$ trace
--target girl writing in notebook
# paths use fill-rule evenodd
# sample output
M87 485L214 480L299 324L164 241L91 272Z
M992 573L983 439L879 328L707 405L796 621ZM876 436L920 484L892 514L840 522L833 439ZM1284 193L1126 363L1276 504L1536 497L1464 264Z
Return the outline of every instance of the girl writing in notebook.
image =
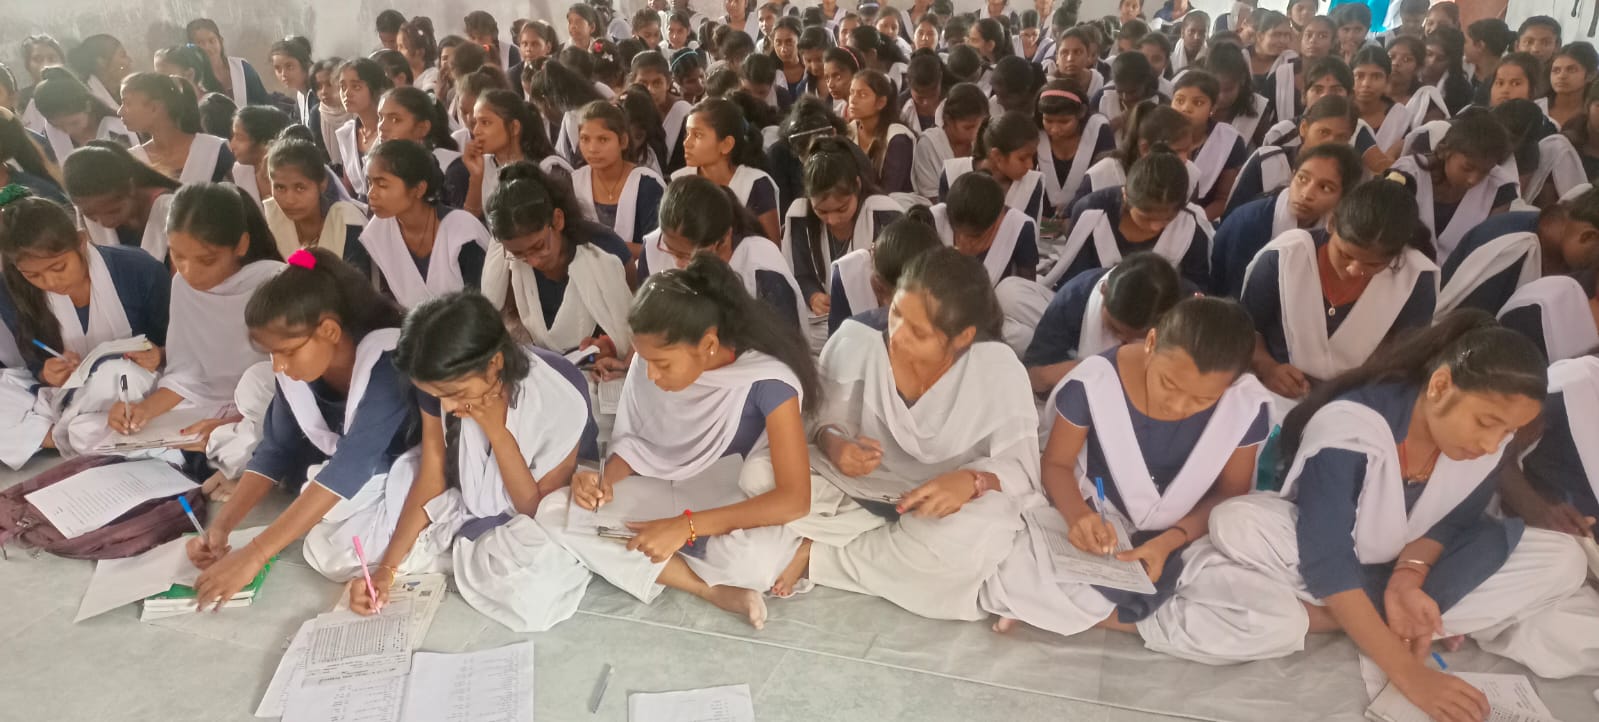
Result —
M481 279L485 255L490 239L487 229L471 214L445 206L441 201L442 175L434 157L424 147L412 141L398 140L381 143L371 151L367 172L372 219L361 234L361 243L372 258L375 278L380 288L404 307L463 288L478 288Z
M302 249L290 255L287 268L258 287L245 308L245 319L252 344L268 354L278 378L262 430L262 438L233 494L207 525L205 534L188 541L188 557L202 571L195 585L199 609L218 609L249 583L273 556L302 536L307 564L330 579L342 583L360 574L361 566L350 540L358 535L368 556L381 557L395 528L395 496L409 491L388 473L395 460L419 442L415 390L394 366L393 356L404 311L376 292L368 281L325 249ZM299 492L289 506L244 548L230 548L227 537L277 485Z
M63 163L63 177L66 190L83 218L85 229L91 242L97 245L114 245L138 247L159 261L165 261L167 256L165 221L178 182L134 159L124 147L108 141L93 141L90 146L73 152Z
M1041 129L1037 157L1037 168L1042 175L1044 198L1041 222L1048 223L1051 218L1067 216L1071 200L1076 198L1095 159L1116 149L1114 133L1103 116L1090 113L1082 95L1065 81L1052 81L1039 93L1035 123Z
M806 515L811 492L802 410L819 400L815 367L802 337L747 294L742 280L718 258L702 252L683 269L658 270L642 285L629 317L636 353L624 387L604 470L577 472L569 489L554 493L541 503L536 520L590 570L647 604L667 586L693 594L762 628L767 616L761 593L772 586L799 540L782 525ZM606 506L658 480L673 481L673 487L704 502L686 510L660 509L661 519L626 524L632 536L625 544L567 528L569 504L604 514Z
M834 260L853 250L870 248L881 229L901 215L901 205L881 192L849 143L833 138L820 138L813 143L803 171L806 196L795 201L788 210L784 249L790 256L794 273L812 313L819 316L828 314L828 269Z
M700 102L688 115L683 136L683 152L687 167L672 174L674 179L694 175L706 178L731 190L740 205L746 208L756 217L761 235L774 241L781 240L775 183L763 169L764 155L761 151L760 130L747 120L737 104L727 99L713 98Z
M1198 167L1186 159L1195 146L1196 138L1189 120L1170 106L1146 102L1135 106L1126 117L1125 131L1120 137L1116 150L1089 167L1067 214L1070 218L1076 211L1077 203L1089 194L1126 185L1128 175L1133 165L1159 145L1163 145L1183 161L1188 177L1185 198L1192 198L1199 173Z
M951 88L947 97L941 102L938 111L940 124L924 130L916 142L913 159L913 185L916 193L932 201L938 200L946 162L970 158L977 138L988 118L990 110L987 97L979 87L971 83L957 83Z
M0 188L0 259L4 259L0 320L17 343L25 368L0 371L0 416L9 428L0 444L0 463L18 469L41 448L59 448L70 454L74 448L64 425L80 414L106 411L118 400L123 382L141 394L150 388L161 365L167 338L170 286L165 268L138 249L88 244L81 239L67 210L49 201L32 197L18 185ZM70 394L63 387L96 345L143 335L152 348L99 364L90 375L86 384Z
M642 251L645 235L657 226L657 215L665 184L660 175L632 161L628 118L619 107L603 101L596 101L584 106L576 140L586 164L572 173L572 185L578 205L587 219L613 229L629 246L636 259Z
M1068 577L1040 580L1039 565L1050 566L1050 548L1026 536L982 589L982 607L1000 616L994 630L1004 632L1020 621L1068 636L1096 627L1137 633L1155 651L1185 644L1221 616L1246 621L1250 612L1203 601L1203 594L1183 595L1178 587L1228 589L1232 580L1184 573L1184 550L1208 533L1210 512L1221 501L1250 492L1259 448L1270 432L1269 397L1248 371L1253 341L1249 317L1234 301L1192 297L1175 305L1143 339L1083 359L1052 391L1046 410L1041 482L1054 508L1038 510L1026 523L1043 527L1042 534L1065 532L1068 543L1084 552L1140 563L1156 589L1149 594L1109 589ZM1089 504L1099 487L1104 489L1097 505Z
M409 488L390 543L371 571L373 598L364 578L352 579L347 589L354 612L371 615L380 610L396 577L417 567L439 565L446 559L464 599L483 614L519 632L544 630L574 614L589 580L589 572L549 537L533 518L543 498L568 485L580 459L597 458L596 427L590 416L586 380L570 362L553 352L515 343L491 304L479 294L455 293L422 304L408 315L393 357L398 370L417 387L422 434L420 450L404 455L389 470L390 477L410 477L396 486ZM412 550L436 553L440 560L422 560Z
M230 178L235 160L224 139L201 132L199 111L193 87L173 77L156 73L134 73L123 81L123 104L119 113L130 130L150 137L150 141L129 149L134 157L183 184L214 182Z

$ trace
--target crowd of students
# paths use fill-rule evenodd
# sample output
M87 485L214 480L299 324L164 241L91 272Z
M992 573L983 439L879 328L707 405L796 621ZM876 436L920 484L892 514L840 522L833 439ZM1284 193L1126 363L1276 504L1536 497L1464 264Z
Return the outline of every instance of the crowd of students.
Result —
M222 506L191 546L201 606L224 602L296 538L313 568L340 582L360 574L352 534L373 554L376 597L351 584L355 610L376 611L399 573L450 570L470 605L516 630L542 630L573 615L594 573L646 603L672 586L763 626L768 599L819 585L879 596L923 617L1031 625L1069 636L1097 626L1140 634L1149 648L1213 665L1292 655L1315 633L1343 630L1420 707L1442 720L1485 718L1481 692L1423 664L1430 647L1466 636L1546 677L1599 674L1599 604L1578 539L1593 539L1599 492L1599 189L1599 54L1547 17L1460 25L1454 3L1402 0L1380 34L1366 5L1259 7L1246 0L1215 20L1177 0L1154 10L1126 0L1113 18L1079 19L1075 0L954 14L947 0L892 6L727 2L718 19L658 0L624 19L598 0L570 7L563 26L473 12L438 40L432 18L383 11L369 56L321 57L298 35L273 44L265 61L283 92L270 92L250 62L227 54L222 27L199 18L143 72L114 36L26 39L21 76L0 65L0 422L0 461L17 469L42 449L81 455L106 431L133 433L173 410L232 406L233 414L198 424L181 460ZM1157 592L1125 593L1052 574L1041 523L1087 553L1113 552L1119 525ZM626 543L568 530L570 508L597 509L649 481L674 480L696 508L631 526ZM295 498L248 547L228 548L226 535L275 489ZM98 363L81 387L63 387L96 345L140 334L152 348ZM864 476L903 484L899 499L852 499L836 482Z

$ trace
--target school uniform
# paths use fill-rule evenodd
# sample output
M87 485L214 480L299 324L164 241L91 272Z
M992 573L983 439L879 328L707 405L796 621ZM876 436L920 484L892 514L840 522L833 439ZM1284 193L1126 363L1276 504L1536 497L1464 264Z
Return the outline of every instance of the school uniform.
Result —
M1007 207L1000 219L989 249L976 257L984 266L992 283L997 284L1003 279L1018 275L1024 269L1036 269L1039 259L1037 240L1037 224L1034 219L1016 208ZM947 246L954 247L954 228L948 216L947 204L941 203L930 208L936 230L942 242Z
M828 334L832 336L848 319L882 308L870 283L874 273L871 249L860 249L846 253L833 261L830 268Z
M24 170L14 161L6 161L6 168L9 174L10 183L21 185L26 188L35 196L53 201L64 207L73 207L69 196L53 178L33 174Z
M1261 147L1272 146L1299 148L1304 140L1299 135L1300 115L1292 118L1280 120L1271 126L1262 136ZM1377 145L1376 140L1369 126L1358 124L1350 143L1359 154L1363 155L1366 150ZM1408 147L1401 152L1410 153Z
M371 276L372 266L371 259L360 239L368 220L361 207L351 201L324 201L323 222L321 233L314 245L333 252L367 276ZM281 211L275 199L268 199L263 202L263 215L277 244L280 255L285 258L294 251L301 248L294 222Z
M1041 283L1051 289L1057 288L1061 282L1089 269L1112 266L1126 254L1138 251L1152 251L1172 262L1182 277L1201 287L1208 286L1212 228L1202 209L1192 204L1182 209L1157 237L1149 241L1134 244L1124 238L1119 227L1124 202L1120 188L1109 188L1089 194L1074 206L1074 223L1055 264Z
M382 557L403 508L410 480L388 473L397 459L417 444L420 436L414 386L394 367L393 356L400 329L371 330L357 344L353 372L348 393L340 394L322 379L305 383L277 373L276 391L263 424L262 439L246 469L292 491L302 492L308 480L336 496L339 500L304 538L304 555L309 566L336 582L357 576L362 567L349 540L358 535L369 558ZM410 556L424 559L437 557L437 550L417 549ZM432 568L403 562L400 566L411 572L436 571Z
M1466 233L1450 258L1442 266L1442 286L1437 307L1440 315L1456 308L1475 308L1494 314L1503 307L1516 290L1541 276L1541 245L1537 235L1538 211L1513 211L1490 217Z
M1169 65L1171 71L1175 74L1201 62L1208 50L1208 36L1206 42L1202 43L1198 52L1190 55L1185 44L1181 39L1179 31L1179 36L1175 41Z
M1322 281L1332 273L1324 267L1328 232L1295 230L1285 232L1267 244L1248 266L1240 300L1250 314L1270 356L1279 363L1290 363L1312 379L1326 381L1365 362L1384 340L1402 331L1426 329L1433 317L1438 287L1438 268L1419 251L1407 247L1396 265L1373 275L1354 301L1334 306Z
M1292 178L1299 148L1295 145L1286 147L1278 146L1263 146L1251 153L1237 175L1223 214L1223 220L1242 206L1286 188Z
M338 156L342 161L342 170L344 178L358 200L365 200L368 189L366 174L367 155L359 148L359 118L353 117L337 129L335 135L335 144L338 149Z
M1108 120L1114 120L1120 117L1124 112L1119 94L1114 82L1107 82L1097 94L1091 95L1090 106L1094 113L1104 116ZM1154 101L1158 104L1170 104L1170 94L1163 94L1157 90L1155 97L1149 99Z
M141 145L138 136L128 129L117 116L113 115L102 118L97 128L95 139L111 141L130 149ZM42 133L47 141L46 149L58 164L64 163L67 157L78 147L67 133L50 124L46 124Z
M1501 324L1531 338L1552 362L1578 357L1599 348L1599 330L1596 326L1590 301L1595 295L1595 273L1590 270L1570 275L1548 276L1523 285L1510 298L1497 316Z
M1189 568L1228 565L1251 571L1269 581L1258 597L1238 588L1225 598L1246 600L1254 619L1229 638L1219 638L1201 661L1227 662L1278 657L1303 649L1309 619L1302 602L1322 605L1327 597L1352 590L1366 593L1380 613L1386 584L1405 545L1425 537L1444 547L1421 586L1442 612L1440 636L1469 635L1485 650L1523 664L1538 676L1556 678L1599 671L1591 650L1599 646L1599 595L1582 587L1586 564L1574 537L1524 526L1519 520L1494 519L1485 513L1494 491L1503 448L1469 461L1440 457L1428 483L1404 482L1398 448L1407 434L1421 386L1393 383L1359 387L1340 396L1310 418L1280 495L1254 494L1226 501L1212 511L1210 544L1187 557Z
M886 135L880 142L885 144L880 163L874 163L879 186L886 193L909 193L913 191L911 177L913 155L916 136L904 125L897 123L890 123ZM851 122L851 137L859 136L858 126Z
M1224 189L1216 187L1221 175L1227 171L1235 171L1242 167L1248 155L1244 138L1232 124L1210 121L1207 139L1193 154L1193 163L1201 172L1195 189L1197 205L1206 206L1215 198L1218 192L1230 192L1230 188Z
M662 126L665 133L665 146L670 154L675 157L681 155L681 149L687 117L691 114L693 105L684 100L678 99L673 101L672 106L662 115Z
M176 179L185 185L220 182L229 178L237 162L228 147L226 139L201 133L193 136L189 151L184 165ZM148 153L141 144L129 148L130 153L137 159L147 164L152 163Z
M918 139L929 130L936 127L941 127L943 118L944 101L940 101L933 114L929 116L922 116L917 112L914 100L909 97L909 90L900 96L904 99L900 107L899 118L901 123L911 130Z
M1419 156L1400 157L1390 168L1406 175L1415 183L1417 203L1423 223L1434 233L1438 262L1446 262L1467 231L1488 219L1494 208L1507 205L1519 196L1518 180L1513 170L1502 165L1492 168L1479 183L1467 191L1459 204L1448 204L1434 201L1432 172L1421 168Z
M595 202L593 188L593 169L585 165L572 172L572 185L577 202L585 218L611 228L625 241L635 244L642 244L645 235L657 227L660 202L664 195L665 184L660 175L645 167L635 166L630 170L615 204L600 204Z
M1212 406L1178 421L1152 419L1135 407L1120 376L1117 346L1104 352L1087 357L1056 386L1045 409L1044 434L1055 424L1064 423L1090 431L1074 465L1082 499L1092 499L1097 493L1092 479L1103 479L1107 506L1102 513L1120 519L1134 548L1167 531L1190 512L1214 486L1223 469L1237 450L1261 446L1270 431L1268 395L1255 377L1244 373ZM1039 572L1050 567L1049 550L1035 546L1029 534L1022 534L1000 569L982 588L981 603L987 611L1067 636L1088 630L1114 613L1118 622L1134 624L1153 650L1184 645L1189 637L1213 624L1213 618L1239 614L1222 604L1166 606L1188 575L1184 575L1183 547L1170 554L1152 595L1109 589L1059 576L1048 578ZM1059 514L1055 509L1046 508L1034 513Z
M1409 107L1385 97L1381 100L1389 106L1387 112L1379 127L1373 128L1362 118L1357 121L1357 131L1362 129L1372 134L1379 149L1386 152L1404 139L1414 125L1413 116Z
M241 163L234 162L231 172L231 182L238 188L246 193L255 204L258 210L264 211L260 188L255 176L255 167Z
M1082 91L1081 96L1092 101L1106 85L1106 75L1096 68L1090 68L1086 91ZM1056 66L1052 53L1051 58L1041 65L1042 69L1049 80L1070 80L1055 73ZM1090 108L1097 108L1097 103L1093 103Z
M582 165L586 162L582 156L578 144L582 118L582 109L575 109L566 112L562 115L554 135L554 148L557 154L561 156L574 166Z
M1035 170L1029 170L1019 179L1012 182L1006 192L1005 203L1006 207L1017 210L1037 222L1042 213L1044 192L1042 172ZM938 201L942 205L947 199L949 188L958 177L973 171L975 163L974 158L952 158L945 162L939 181Z
M1076 206L1092 193L1124 187L1127 169L1119 158L1107 155L1089 167L1081 184L1072 200L1067 215L1068 219L1074 216ZM1194 161L1185 158L1184 163L1188 178L1190 199L1196 198L1201 173Z
M633 259L625 243L608 229L590 222L575 219L562 231L573 245L573 254L564 279L553 280L538 270L511 256L497 240L489 244L482 279L482 294L503 311L510 304L534 345L559 353L575 350L584 339L608 334L623 358L631 349L631 331L626 319L634 296L626 281L626 265ZM579 234L587 234L587 242L570 241Z
M140 248L156 260L165 262L168 254L168 245L166 221L174 196L169 192L157 196L153 201L143 229L122 227L107 228L87 218L82 219L83 226L92 244L103 246L124 246Z
M1542 408L1543 430L1540 440L1520 459L1523 471L1532 485L1555 501L1569 503L1583 515L1599 517L1599 456L1592 440L1599 436L1599 358L1589 355L1556 362L1549 369L1550 386Z
M947 134L942 127L935 126L923 130L915 142L912 165L912 191L930 201L936 201L941 195L940 187L943 180L944 165L948 162L955 159L954 152L949 142Z
M769 212L778 212L776 186L770 175L760 169L744 165L735 165L733 175L729 182L725 187L732 191L737 200L757 218ZM672 180L698 175L698 169L694 167L684 167L670 175Z
M819 450L812 448L811 504L809 514L786 527L813 542L808 576L815 584L883 598L917 615L938 619L980 620L985 616L977 601L982 582L996 571L1022 527L1019 511L1038 501L1037 417L1025 371L1010 349L994 341L977 341L913 404L907 404L895 389L884 331L853 320L844 323L822 351L820 369L829 404L819 412L817 420L881 442L882 458L876 473L904 481L908 489L949 472L965 469L993 473L1001 487L982 494L948 517L928 518L908 513L891 522L846 496L827 479L837 471Z
M1543 137L1539 142L1539 164L1530 174L1525 184L1521 189L1521 198L1530 204L1537 200L1546 185L1552 185L1555 197L1563 197L1577 187L1589 182L1590 174L1586 171L1582 157L1568 137L1559 133L1553 133Z
M99 77L91 74L86 80L85 84L91 96L102 103L105 107L114 111L120 108L121 100L114 96Z
M136 249L92 246L84 253L90 285L89 305L77 308L68 296L43 292L45 305L61 328L62 346L57 351L85 356L101 343L143 335L155 346L166 346L171 288L168 273L162 264ZM41 385L38 380L48 356L41 352L29 354L26 367L0 370L0 421L4 421L9 432L0 436L0 462L17 470L41 448L46 432L64 455L75 455L95 439L67 433L68 424L79 415L106 412L119 398L120 386L125 378L129 391L139 397L151 389L155 375L125 359L112 359L98 364L85 386L71 391ZM0 321L12 339L21 339L19 312L11 294L0 279Z
M1428 114L1437 110L1443 120L1449 119L1453 114L1438 86L1423 84L1416 89L1406 103L1411 115L1411 130L1429 121Z
M1278 117L1287 118L1297 118L1304 112L1303 96L1296 84L1304 69L1304 60L1300 57L1295 57L1287 62L1278 63L1267 75L1265 84L1258 86L1262 92L1267 94Z
M1056 364L1101 353L1116 346L1118 341L1108 330L1104 322L1104 290L1110 268L1098 268L1088 270L1068 280L1051 296L1044 300L1044 305L1031 320L1027 342L1021 352L1022 362L1029 368ZM1007 328L1012 319L1007 315Z
M430 94L435 94L440 73L438 66L430 66L425 68L415 78L412 85ZM521 78L522 62L508 66L507 77L512 83L513 89L521 95L522 87Z
M744 351L729 365L702 373L686 390L665 392L649 379L642 359L636 358L625 379L609 452L626 461L638 477L668 480L699 501L700 511L741 502L774 487L766 434L768 416L790 400L802 401L802 385L786 364L759 351ZM762 592L769 589L798 548L801 539L783 526L766 526L733 531L729 534L707 537L680 552L682 560L707 584L733 586ZM567 533L566 520L571 499L569 486L543 499L536 516L538 523L588 569L648 605L665 589L657 580L665 566L612 540L592 535ZM628 494L632 478L619 481L613 488L618 498Z
M782 246L789 255L795 277L806 299L817 293L826 293L831 281L826 276L833 260L853 250L872 248L881 230L902 215L903 210L900 204L887 196L873 195L859 200L852 238L847 240L834 239L827 227L812 215L807 198L798 198L789 208L784 226L786 238Z
M418 257L406 246L398 221L393 218L372 218L358 240L370 255L379 287L405 308L411 308L425 301L468 288L479 288L491 235L481 223L469 213L440 206L435 209L440 220L432 247L427 257Z
M1318 218L1309 229L1304 229L1293 212L1288 191L1281 189L1245 204L1226 214L1216 233L1212 248L1210 293L1238 298L1242 291L1248 266L1268 243L1291 229L1320 230L1325 226L1325 218Z
M242 108L248 105L262 105L271 104L272 100L259 75L250 63L242 58L230 56L227 60L230 76L231 97L237 107Z
M1063 216L1069 211L1072 200L1078 197L1089 169L1097 158L1115 149L1115 135L1104 116L1091 114L1083 124L1076 151L1070 159L1062 159L1054 156L1051 143L1046 133L1040 130L1037 169L1041 174L1044 193L1043 217Z

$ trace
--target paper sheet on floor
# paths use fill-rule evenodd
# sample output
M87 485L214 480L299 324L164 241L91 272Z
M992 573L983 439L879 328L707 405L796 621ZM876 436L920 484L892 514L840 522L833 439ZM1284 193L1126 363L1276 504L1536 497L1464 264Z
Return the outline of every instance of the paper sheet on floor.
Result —
M408 601L411 619L410 641L413 650L421 645L446 594L446 580L444 574L416 574L397 577L390 591L388 609L401 600ZM351 607L348 593L341 593L331 611L335 612L347 610Z
M54 484L25 495L25 499L37 508L65 538L70 539L100 528L139 504L154 499L179 495L197 487L195 483L166 462L153 459L114 464L85 470Z
M302 687L294 692L286 701L282 716L283 722L395 722L399 718L406 682L403 676L349 680L338 684Z
M534 646L531 640L495 649L461 654L446 654L419 652L414 655L400 722L440 722L458 720L477 722L534 722Z
M74 622L79 622L119 607L165 591L174 584L193 585L200 572L188 559L186 547L189 537L185 536L166 543L134 557L98 561ZM241 548L265 530L264 526L234 531L228 541L233 548Z
M694 690L659 693L634 693L628 697L629 722L753 722L755 718L750 688L747 683Z
M1454 675L1482 691L1488 700L1491 710L1488 722L1557 722L1537 693L1528 677L1521 675L1460 672ZM1378 695L1366 712L1366 718L1383 722L1430 722L1431 718L1408 700L1398 688L1391 684Z
M408 671L411 653L410 632L410 601L391 602L377 615L362 616L350 611L332 612L319 615L314 622L306 658L302 687L335 684L359 678L402 676Z
M1027 522L1026 527L1036 549L1047 550L1047 556L1039 555L1040 573L1064 583L1084 583L1144 594L1153 594L1155 589L1142 565L1135 561L1130 562L1082 551L1069 541L1067 523L1054 508L1045 506L1032 509L1026 513ZM1107 515L1106 519L1117 532L1117 552L1129 551L1128 535L1114 515Z

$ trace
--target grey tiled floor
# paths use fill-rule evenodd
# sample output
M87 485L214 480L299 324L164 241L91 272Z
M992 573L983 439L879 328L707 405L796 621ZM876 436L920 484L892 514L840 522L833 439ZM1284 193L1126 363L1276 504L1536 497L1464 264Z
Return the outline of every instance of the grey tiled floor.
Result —
M1366 701L1352 645L1339 637L1313 640L1307 652L1284 660L1217 669L1149 653L1129 635L1095 632L1068 639L1025 628L1001 637L982 624L941 622L917 618L877 599L822 589L796 599L770 601L771 621L761 633L687 595L669 592L647 607L599 580L591 585L580 614L549 632L536 634L537 717L542 721L626 720L626 693L749 683L759 721L1115 720L1359 720ZM220 722L249 720L289 637L303 620L329 608L341 589L304 566L297 546L285 551L255 607L140 624L132 606L74 625L71 621L92 569L90 563L12 552L0 571L0 720L200 720ZM479 615L452 592L435 621L422 649L450 652L489 648L524 638ZM1592 693L1599 679L1536 682L1550 708L1567 722L1599 718ZM1514 665L1471 650L1450 655L1456 668L1478 671L1523 671ZM597 716L587 713L588 694L606 662L617 667L611 690ZM41 457L20 473L0 473L0 489L55 462ZM288 500L278 498L252 520L266 522Z

